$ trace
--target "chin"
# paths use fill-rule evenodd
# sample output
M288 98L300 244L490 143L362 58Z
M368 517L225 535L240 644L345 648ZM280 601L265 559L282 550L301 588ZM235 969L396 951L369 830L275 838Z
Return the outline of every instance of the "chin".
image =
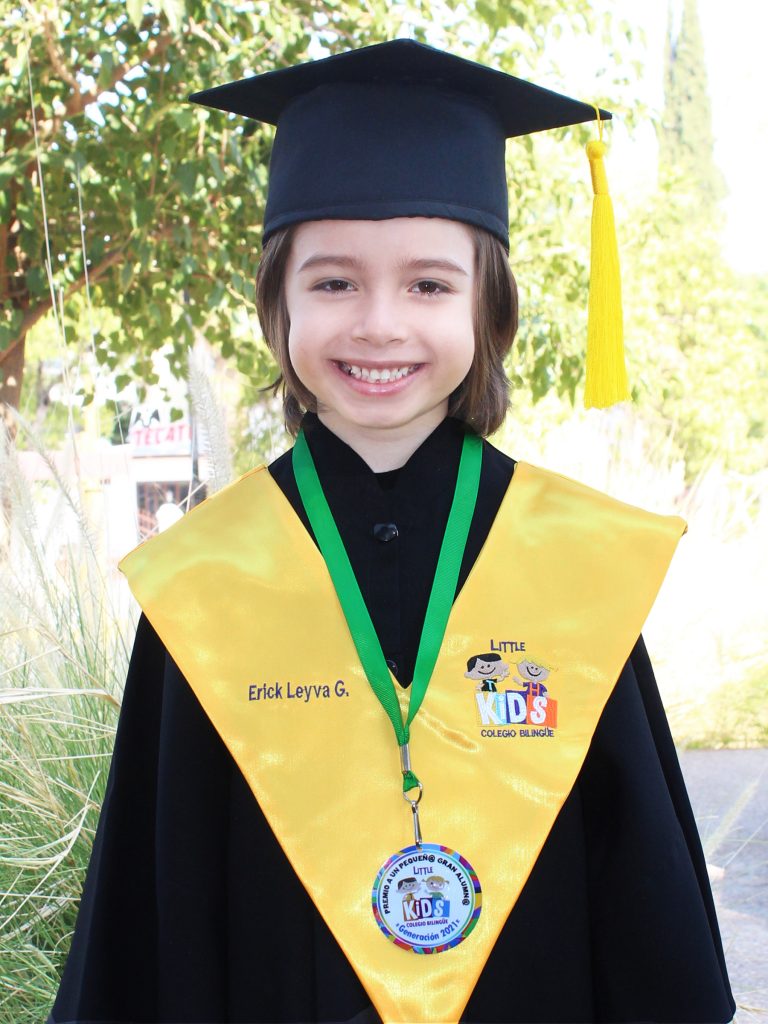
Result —
M377 408L367 409L356 409L347 411L339 410L329 410L329 418L337 422L346 422L351 427L361 429L373 429L390 430L400 428L405 428L409 425L427 422L437 425L447 414L447 402L446 404L426 409L404 409L386 408L382 405Z

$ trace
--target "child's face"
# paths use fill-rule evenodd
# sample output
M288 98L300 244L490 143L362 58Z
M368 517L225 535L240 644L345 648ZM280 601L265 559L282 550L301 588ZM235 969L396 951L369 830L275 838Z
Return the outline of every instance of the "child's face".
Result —
M499 673L501 661L485 661L478 658L472 670L468 675L472 678L478 679L487 678Z
M296 232L286 270L285 291L290 320L289 353L293 367L305 387L315 395L321 420L347 438L356 435L389 437L429 432L446 416L449 396L469 372L474 354L473 306L475 285L474 244L469 229L460 223L436 218L398 218L380 221L323 221L302 223Z

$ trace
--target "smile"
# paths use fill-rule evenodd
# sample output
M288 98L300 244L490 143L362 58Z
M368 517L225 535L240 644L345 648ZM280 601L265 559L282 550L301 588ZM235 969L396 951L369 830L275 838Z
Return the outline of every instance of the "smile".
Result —
M357 379L373 383L384 383L399 380L413 373L419 368L419 364L397 367L375 368L364 367L339 361L337 364L344 373Z

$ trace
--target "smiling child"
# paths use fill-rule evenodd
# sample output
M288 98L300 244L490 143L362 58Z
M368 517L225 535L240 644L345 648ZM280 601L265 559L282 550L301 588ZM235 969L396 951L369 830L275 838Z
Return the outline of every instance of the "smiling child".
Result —
M196 96L196 102L277 124L257 293L263 331L280 369L286 422L296 445L268 467L255 469L127 556L121 565L142 608L107 790L73 943L50 1024L220 1024L228 1022L728 1022L734 1011L701 845L640 631L685 525L678 518L652 515L505 455L484 439L502 423L509 402L503 365L517 328L517 290L508 264L505 138L596 118L595 108L410 41L396 41L218 87ZM520 578L539 581L521 593Z

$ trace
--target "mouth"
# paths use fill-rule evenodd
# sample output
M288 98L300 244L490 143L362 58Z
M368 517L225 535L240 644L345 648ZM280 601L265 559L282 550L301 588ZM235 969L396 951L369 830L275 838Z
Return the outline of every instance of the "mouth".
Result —
M342 372L358 381L374 384L386 384L395 382L406 378L418 371L423 363L372 367L349 363L342 361L336 361L336 365Z

